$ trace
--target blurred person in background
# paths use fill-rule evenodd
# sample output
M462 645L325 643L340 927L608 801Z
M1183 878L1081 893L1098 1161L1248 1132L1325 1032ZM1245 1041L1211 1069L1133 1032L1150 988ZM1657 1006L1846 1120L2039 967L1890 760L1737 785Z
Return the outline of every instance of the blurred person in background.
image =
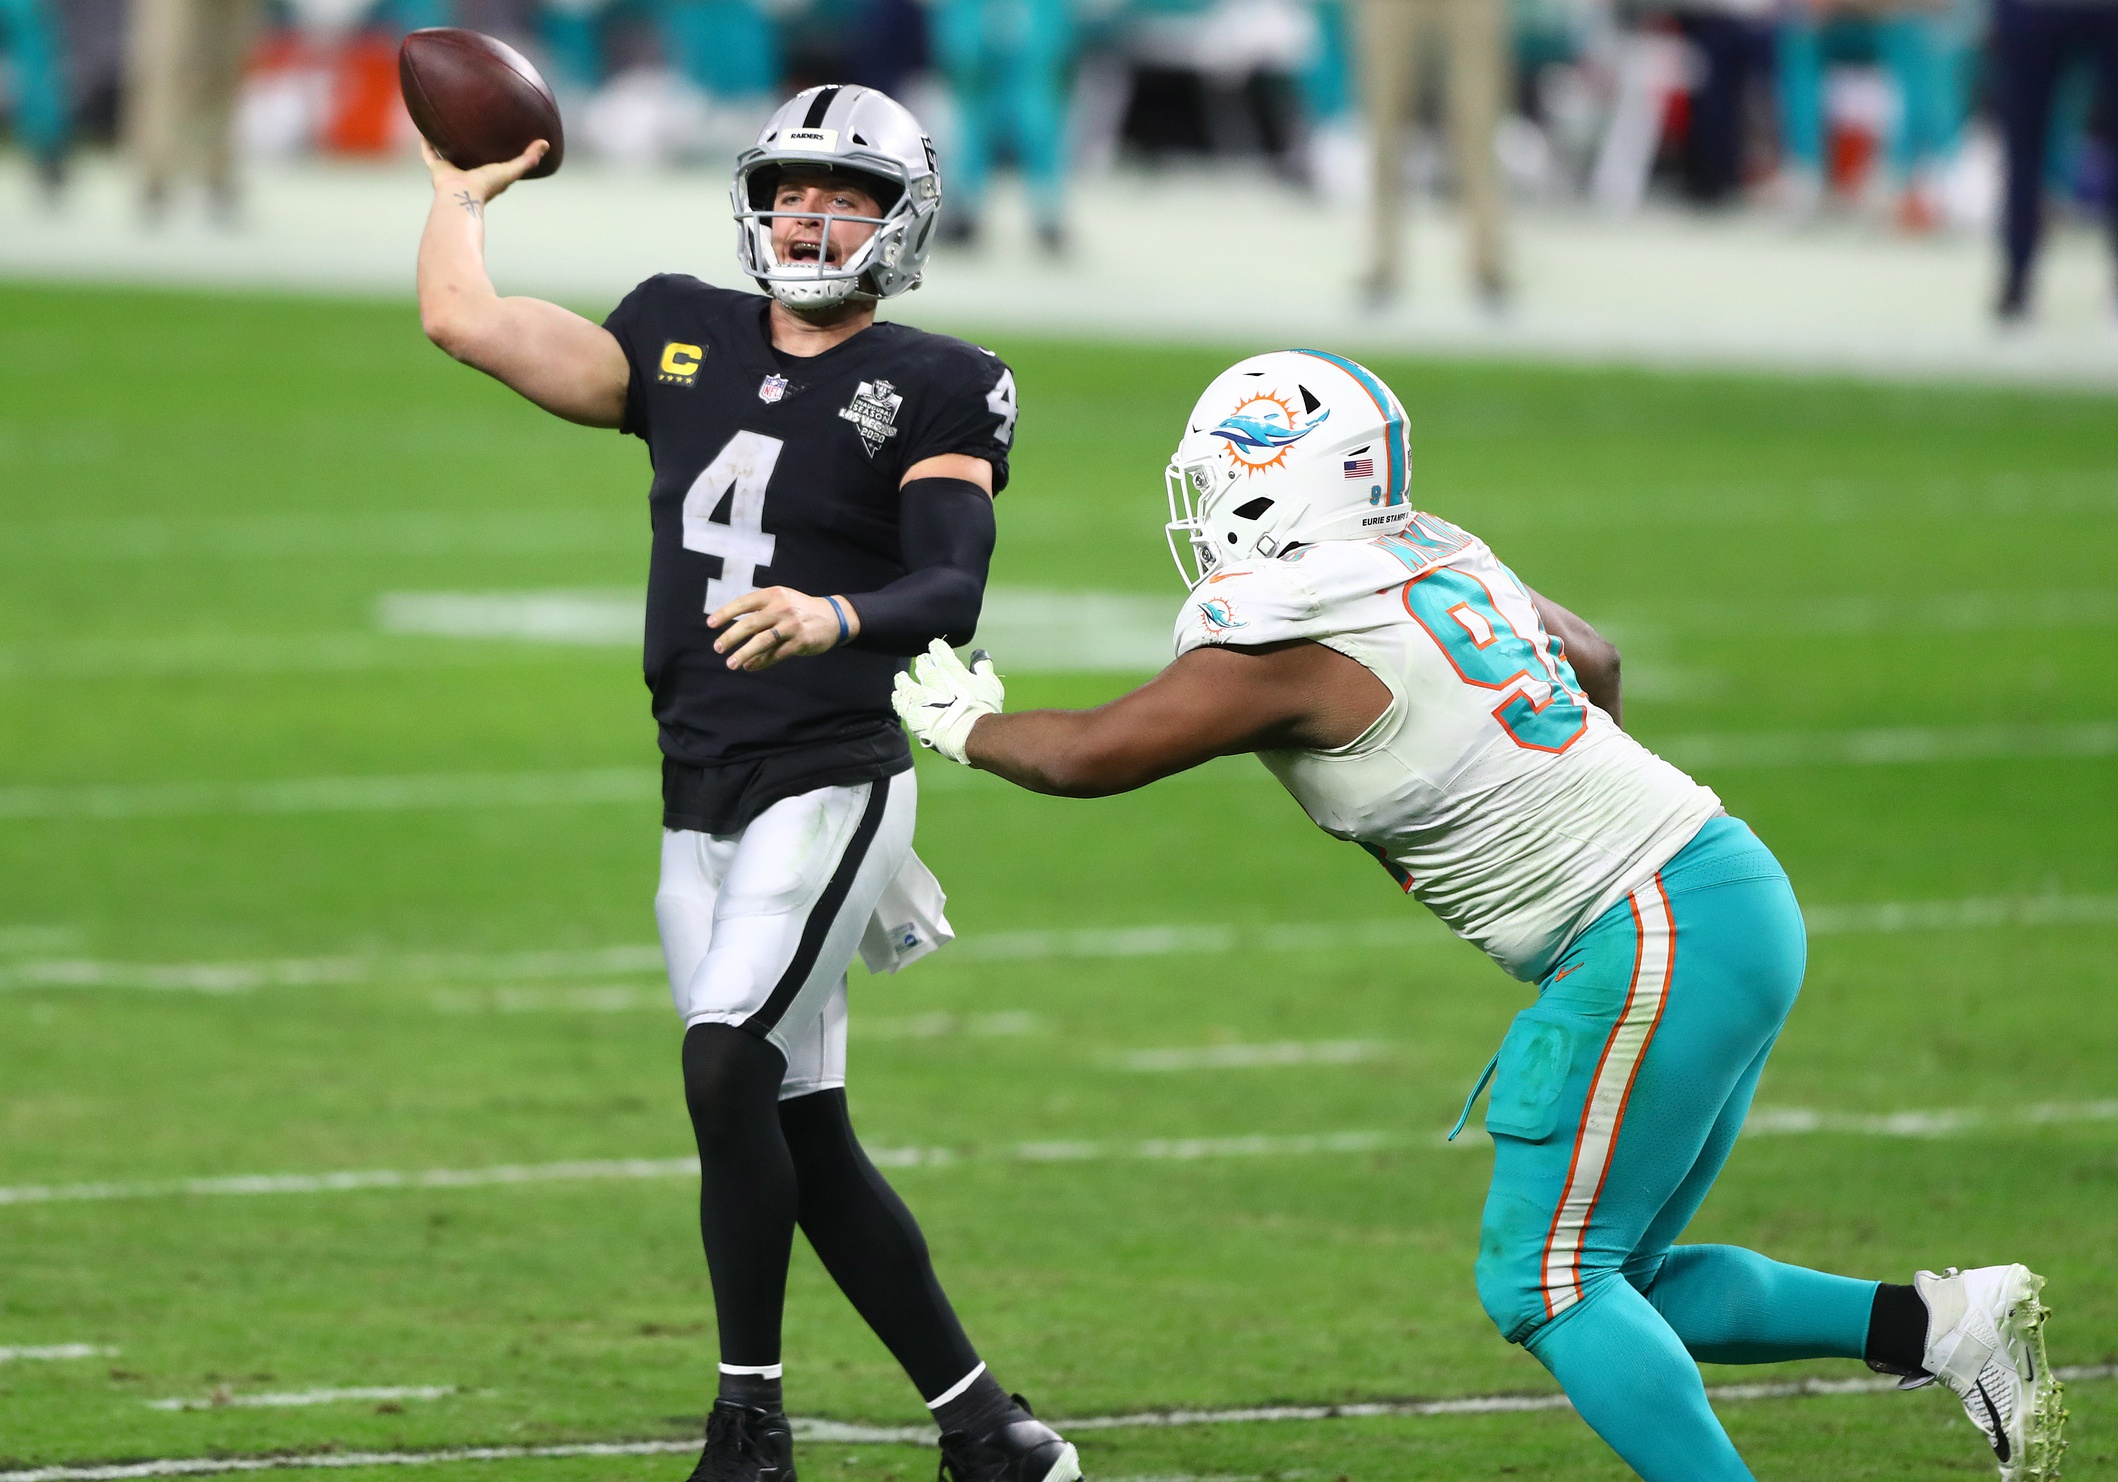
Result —
M654 14L665 57L686 78L719 103L750 108L762 117L770 111L783 71L780 39L773 23L757 0L655 0Z
M59 18L46 0L0 0L0 53L8 64L14 81L11 124L16 141L28 152L47 195L54 196L64 184L70 131L66 65Z
M932 19L935 50L956 104L955 146L947 162L956 203L942 214L943 241L971 246L979 235L986 191L996 155L1006 147L1024 178L1037 241L1047 253L1057 255L1065 246L1064 208L1067 155L1066 77L1072 42L1072 23L1067 0L936 0Z
M2118 0L1996 0L1991 47L1992 84L2005 155L2005 199L2002 223L2005 269L1996 311L2002 323L2020 322L2028 315L2030 279L2043 236L2047 158L2056 98L2069 64L2085 58L2093 62L2106 108L2118 101ZM2102 203L2112 236L2114 250L2118 250L2118 192L2106 183Z
M1872 51L1893 82L1899 101L1889 147L1890 176L1898 195L1897 222L1909 231L1927 231L1942 224L1938 174L1954 151L1962 121L1961 54L1954 14L1937 0L1852 0L1796 0L1775 28L1774 52L1787 204L1805 213L1821 203L1825 187L1825 69L1835 41L1848 39Z
M389 32L400 35L409 31L458 24L454 0L382 0L381 4L375 6L369 18L371 23ZM485 28L492 29L489 20Z
M1505 258L1505 199L1494 144L1502 109L1509 94L1509 38L1504 0L1356 0L1360 82L1374 145L1371 261L1363 288L1378 304L1394 297L1402 289L1405 179L1404 134L1415 119L1422 46L1437 32L1446 38L1445 87L1449 135L1453 148L1458 196L1465 219L1473 286L1489 307L1503 303L1509 286Z
M1693 50L1694 68L1682 158L1682 180L1685 197L1700 206L1720 206L1736 199L1745 181L1748 103L1755 90L1770 86L1774 64L1772 11L1774 0L1683 0L1667 12Z
M544 0L539 12L539 35L549 55L551 80L560 94L589 95L603 80L604 66L601 30L603 12L608 8L608 0Z
M1317 0L1309 7L1315 23L1316 43L1295 78L1307 128L1307 173L1310 185L1327 195L1338 196L1359 191L1365 171L1365 147L1361 141L1353 85L1350 27L1347 0Z
M233 221L238 202L233 125L245 59L260 16L261 0L133 0L128 37L125 136L139 174L142 210L151 223L165 215L173 189L182 177L196 171L206 187L209 212L225 225Z
M925 8L916 0L860 0L851 29L855 42L845 67L856 82L893 96L901 95L930 64L930 28Z

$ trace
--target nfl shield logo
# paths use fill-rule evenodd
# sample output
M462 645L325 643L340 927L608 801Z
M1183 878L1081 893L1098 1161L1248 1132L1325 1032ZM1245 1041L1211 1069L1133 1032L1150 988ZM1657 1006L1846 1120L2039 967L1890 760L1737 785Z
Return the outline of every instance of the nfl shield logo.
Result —
M782 399L789 384L788 379L782 375L772 374L766 376L761 383L758 392L759 398L767 404L774 404Z

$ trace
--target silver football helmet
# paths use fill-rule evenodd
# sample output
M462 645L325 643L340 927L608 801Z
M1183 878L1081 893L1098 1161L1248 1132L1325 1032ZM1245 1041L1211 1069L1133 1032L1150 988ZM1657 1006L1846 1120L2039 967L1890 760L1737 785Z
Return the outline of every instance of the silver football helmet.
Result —
M741 266L772 296L793 310L825 308L854 298L883 299L918 286L936 225L941 189L932 141L910 112L882 92L852 84L808 88L781 106L767 122L755 145L738 157L731 191ZM845 173L878 198L882 214L875 217L827 216L817 261L780 263L772 246L772 224L780 215L816 219L816 212L776 212L771 207L781 173L797 166ZM831 230L849 222L875 226L874 235L835 267L828 262Z

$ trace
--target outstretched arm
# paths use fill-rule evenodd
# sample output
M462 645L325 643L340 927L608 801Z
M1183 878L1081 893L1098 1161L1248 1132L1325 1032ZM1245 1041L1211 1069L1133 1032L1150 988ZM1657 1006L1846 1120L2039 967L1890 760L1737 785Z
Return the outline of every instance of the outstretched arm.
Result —
M999 681L982 675L992 692L975 703L960 759L1033 791L1073 797L1097 797L1128 791L1223 755L1286 747L1326 750L1351 743L1388 708L1391 696L1380 680L1355 661L1313 642L1296 641L1247 649L1204 647L1185 654L1149 683L1114 701L1091 710L999 713ZM939 644L914 679L901 678L899 708L920 740L951 750L948 739L931 736L924 723L932 713L962 706L948 680L963 669Z
M450 355L495 377L544 409L577 423L614 429L623 423L630 369L616 338L600 326L555 304L529 297L499 297L487 275L484 256L484 207L542 158L547 146L539 140L514 160L465 171L451 166L426 145L425 156L434 182L434 198L418 251L417 284L422 323L428 337Z
M1622 726L1622 710L1619 650L1586 621L1533 590L1531 596L1546 631L1559 640L1566 657L1591 701Z

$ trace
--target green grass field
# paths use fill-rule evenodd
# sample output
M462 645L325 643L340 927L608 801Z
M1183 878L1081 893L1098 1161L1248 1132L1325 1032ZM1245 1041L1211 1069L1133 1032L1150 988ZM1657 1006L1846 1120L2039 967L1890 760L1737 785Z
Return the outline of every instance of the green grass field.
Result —
M651 962L656 806L630 779L655 760L635 657L616 649L380 634L379 594L638 586L646 568L643 449L551 420L426 346L409 306L15 288L0 290L0 1351L87 1344L90 1356L0 1360L0 1470L127 1459L685 1439L710 1403L715 1350L685 1176L173 1193L155 1181L685 1157L675 1022ZM1864 1276L2022 1259L2048 1275L2055 1363L2118 1360L2118 1014L2118 703L2109 692L2118 603L2118 421L2107 398L1631 372L1380 362L1413 415L1417 501L1485 535L1530 582L1615 632L1628 650L1630 728L1697 769L1783 857L1818 927L1809 981L1759 1096L1780 1134L1746 1137L1692 1234ZM1470 1281L1487 1144L1438 1140L1526 990L1431 930L1365 857L1318 834L1254 764L1229 762L1117 801L1061 803L924 762L920 850L948 886L961 944L896 979L855 980L852 1101L868 1143L891 1154L965 1320L998 1374L1054 1415L1551 1391L1542 1369L1490 1329ZM1160 470L1192 396L1234 352L1003 341L1025 403L995 582L1178 597L1161 538ZM1084 1431L1095 1478L1625 1476L1569 1411ZM1934 1391L1729 1401L1724 1417L1762 1478L1976 1477L1991 1467L1952 1399ZM788 1393L795 1414L886 1426L917 1422L918 1399L804 1252L789 1295ZM532 1479L679 1478L690 1461L667 1455L463 1463L444 1472ZM901 1444L815 1444L801 1454L810 1481L923 1476L934 1454ZM2070 1477L2113 1474L2118 1382L2076 1382ZM1283 1064L1140 1070L1139 1051L1334 1045ZM424 1385L446 1395L177 1410L149 1402ZM1134 681L1125 675L1015 677L1011 703L1090 703ZM1708 1373L1712 1384L1866 1373L1824 1364Z

